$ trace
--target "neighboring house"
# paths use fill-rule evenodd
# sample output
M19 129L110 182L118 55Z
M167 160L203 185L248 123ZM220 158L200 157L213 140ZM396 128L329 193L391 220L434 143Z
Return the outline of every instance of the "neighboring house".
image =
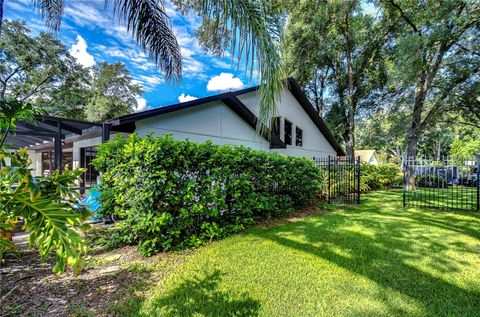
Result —
M277 116L271 119L275 122L269 135L259 135L256 130L258 107L258 86L238 91L226 93L119 117L101 124L93 124L84 130L71 132L62 139L62 162L74 167L86 167L95 154L95 147L112 134L135 132L142 136L150 132L157 136L170 134L177 139L202 143L209 140L215 144L243 145L255 149L295 156L303 156L313 158L320 158L330 156L345 156L344 151L335 140L323 121L318 115L297 83L292 79L288 79L286 89L281 93L277 107ZM28 146L33 162L33 167L37 175L50 171L55 164L54 141ZM85 183L94 182L96 172L90 171ZM65 120L62 127L70 125L73 120Z
M366 163L370 165L378 165L379 163L377 156L377 154L375 150L355 150L355 156L359 156L361 161Z

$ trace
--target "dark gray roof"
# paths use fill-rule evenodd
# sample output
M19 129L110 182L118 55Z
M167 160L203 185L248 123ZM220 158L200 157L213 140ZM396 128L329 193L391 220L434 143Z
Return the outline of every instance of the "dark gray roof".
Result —
M111 125L111 131L131 133L135 131L135 125L136 121L165 114L215 101L221 101L230 108L247 123L255 129L258 119L237 97L258 90L258 86L232 92L225 93L167 106L157 108L145 111L122 116L105 122ZM23 122L17 122L16 134L7 136L7 141L17 147L30 147L47 142L51 142L55 136L59 133L57 126L58 122L61 122L62 127L61 131L62 139L69 136L82 135L90 128L103 125L95 123L49 116L36 116L37 122L33 123ZM345 152L335 139L322 119L318 114L297 82L292 78L288 78L285 83L290 91L315 125L325 137L336 152L338 156L344 156ZM286 146L278 137L273 134L270 135L264 134L262 136L271 141L271 148L285 148Z
M6 141L10 148L31 147L54 141L52 140L59 134L62 139L72 136L81 135L90 128L102 125L84 121L48 116L36 116L34 122L18 121L15 123L16 127L15 131L7 136ZM58 125L60 122L61 128L59 131Z
M161 115L197 106L216 101L221 101L229 107L250 125L256 128L257 118L237 97L237 96L249 93L258 90L260 86L256 86L245 89L197 99L187 102L170 105L128 115L124 116L108 121L111 125L112 131L125 132L134 132L136 121ZM287 87L297 100L309 117L324 136L336 152L338 156L345 156L345 152L335 139L322 119L316 111L299 85L293 78L287 78L286 83ZM284 148L285 144L279 139L274 139L271 136L271 148ZM264 137L269 138L265 134Z

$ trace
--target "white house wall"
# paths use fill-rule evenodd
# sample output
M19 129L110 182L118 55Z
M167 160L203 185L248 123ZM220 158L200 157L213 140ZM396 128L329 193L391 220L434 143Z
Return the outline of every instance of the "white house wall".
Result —
M96 146L102 143L102 139L100 135L99 137L95 137L87 139L77 141L73 142L73 168L79 168L80 166L81 154L81 148Z
M27 150L27 152L32 163L31 162L30 168L32 171L32 175L35 176L41 176L42 174L42 162L41 158L42 156L41 152L37 152L33 150Z
M287 88L281 93L277 108L277 115L288 120L293 124L292 139L292 145L287 145L287 149L272 149L271 151L293 156L298 156L315 157L319 158L329 156L336 156L336 152L308 115L304 110L297 100ZM258 96L257 92L252 92L244 95L237 96L248 109L258 116ZM295 145L296 126L303 130L303 146L299 147ZM280 131L280 137L283 142L283 131L284 127L283 120L281 120Z
M241 145L256 149L265 150L269 150L269 142L257 134L255 130L250 126L229 108L220 101L209 103L142 120L136 121L136 131L140 136L144 136L150 131L158 136L167 134L171 134L175 139L188 140L198 143L202 143L208 140L215 144L224 145L222 144Z

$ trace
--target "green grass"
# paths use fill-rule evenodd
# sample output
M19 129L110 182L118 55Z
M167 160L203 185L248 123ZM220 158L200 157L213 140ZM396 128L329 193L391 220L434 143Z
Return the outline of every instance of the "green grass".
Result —
M480 213L466 213L402 208L401 190L370 193L364 197L361 205L300 219L269 227L255 227L242 234L209 244L184 257L184 261L167 269L168 273L142 297L131 298L127 304L114 307L117 314L136 316L480 316Z
M451 186L447 188L426 188L418 187L411 191L407 191L406 202L407 200L407 205L414 206L429 206L447 209L458 209L475 211L477 207L477 191L475 187Z

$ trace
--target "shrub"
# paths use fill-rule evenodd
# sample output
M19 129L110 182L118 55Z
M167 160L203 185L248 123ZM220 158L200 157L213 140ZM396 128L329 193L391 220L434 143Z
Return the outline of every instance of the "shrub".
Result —
M360 187L361 191L365 191L381 189L392 187L402 186L403 182L403 174L400 166L394 163L384 163L386 164L372 165L362 164L361 169Z
M446 187L447 185L447 180L441 176L435 175L417 175L415 176L416 180L416 185L419 187L425 187L429 188L438 187Z
M252 224L257 220L283 216L293 208L310 202L318 190L320 182L320 171L311 160L303 158L295 158L250 149L245 147L219 146L210 143L198 144L187 141L178 141L169 136L155 137L151 135L144 138L133 135L126 138L119 137L99 147L97 157L94 163L97 169L103 171L101 192L102 214L113 214L123 219L120 225L120 237L124 242L137 243L140 251L147 256L161 250L168 250L200 245L205 241L221 237L239 231Z

